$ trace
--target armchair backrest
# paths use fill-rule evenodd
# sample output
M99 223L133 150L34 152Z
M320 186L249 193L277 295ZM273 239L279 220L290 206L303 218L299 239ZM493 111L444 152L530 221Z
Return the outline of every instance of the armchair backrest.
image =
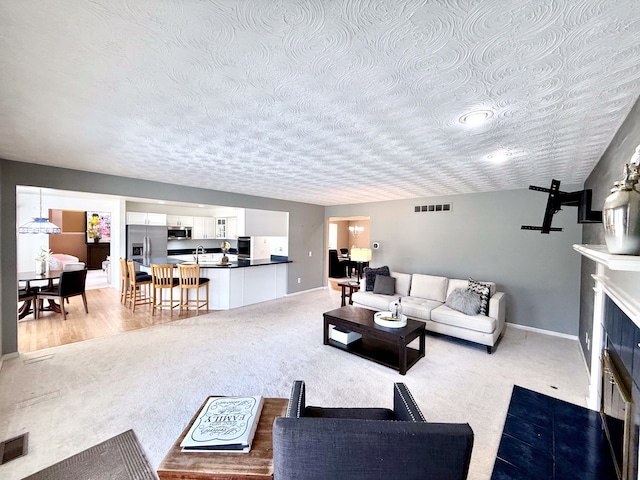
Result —
M83 269L84 270L68 271L63 271L60 278L59 287L60 296L62 297L75 295L83 293L85 290L87 270Z
M468 424L447 424L439 423L304 417L300 418L279 417L275 420L273 428L274 480L319 480L332 479L367 480L400 478L404 480L464 480L467 476L473 443L473 432Z

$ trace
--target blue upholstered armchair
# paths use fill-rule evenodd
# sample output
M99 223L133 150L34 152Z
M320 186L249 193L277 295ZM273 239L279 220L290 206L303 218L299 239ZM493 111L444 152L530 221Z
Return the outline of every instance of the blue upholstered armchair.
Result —
M362 480L399 478L405 480L464 480L467 476L473 443L473 432L468 424L427 423L404 383L394 383L394 408L327 408L306 406L304 381L296 381L293 387L286 417L275 418L273 430L274 468L274 480L316 480L337 479Z

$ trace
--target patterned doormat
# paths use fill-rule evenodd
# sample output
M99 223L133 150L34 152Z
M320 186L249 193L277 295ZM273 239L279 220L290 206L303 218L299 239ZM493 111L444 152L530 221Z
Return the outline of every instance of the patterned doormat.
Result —
M129 430L108 440L25 478L24 480L120 480L153 480L157 479L133 431Z

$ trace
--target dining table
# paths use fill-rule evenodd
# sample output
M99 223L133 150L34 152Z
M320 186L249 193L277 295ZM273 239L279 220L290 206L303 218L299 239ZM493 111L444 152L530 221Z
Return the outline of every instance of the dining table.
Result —
M42 287L36 286L32 286L32 282L43 281L47 282L45 288L52 287L54 280L59 279L63 271L61 270L48 270L42 273L37 273L36 271L18 272L17 276L18 282L25 282L25 290L28 292L33 292L38 290ZM18 310L18 318L21 319L33 312L31 299L27 299ZM43 307L39 308L40 311L44 310L48 310L61 313L60 305L50 298L48 301L48 307L44 308Z

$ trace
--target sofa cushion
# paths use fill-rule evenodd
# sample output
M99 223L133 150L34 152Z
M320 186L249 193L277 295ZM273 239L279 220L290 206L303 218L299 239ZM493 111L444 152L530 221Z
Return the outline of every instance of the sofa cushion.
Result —
M490 334L494 332L496 327L496 321L494 318L479 314L477 315L467 315L453 309L444 304L431 311L431 321L466 329Z
M469 284L468 289L479 294L480 296L480 314L484 315L488 315L488 306L490 295L490 286L487 284L473 280L472 278L469 278Z
M352 293L352 298L354 305L361 306L378 311L390 311L390 303L397 301L397 296L393 295L374 294L373 292L366 292L361 291Z
M394 295L395 293L395 287L396 279L391 276L381 275L377 274L375 278L373 293L377 294Z
M438 301L425 299L426 298L408 296L402 298L402 310L403 314L411 318L414 318L420 320L428 320L431 318L431 314L434 309L442 305L444 303Z
M436 276L421 274L413 274L411 282L410 295L412 297L418 297L443 303L445 302L447 289L448 279L445 277Z
M367 267L364 271L365 277L365 291L373 291L375 279L376 275L384 275L389 276L390 272L388 266L383 266L376 268L371 268Z
M468 315L477 315L480 310L480 306L481 302L479 294L471 290L464 288L458 288L449 294L446 301L446 305L455 310Z
M411 281L412 275L404 273L390 271L390 275L396 279L395 287L397 295L403 297L409 295L410 291ZM465 286L466 289L466 283Z

